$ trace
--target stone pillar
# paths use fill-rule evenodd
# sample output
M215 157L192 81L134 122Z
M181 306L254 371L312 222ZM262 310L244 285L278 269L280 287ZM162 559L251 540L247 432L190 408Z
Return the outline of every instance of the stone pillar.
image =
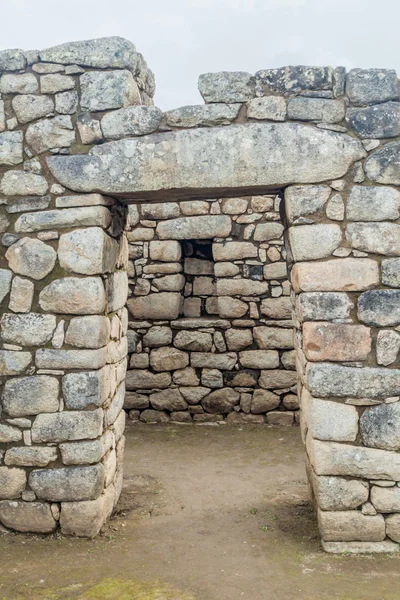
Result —
M399 217L400 193L392 187L351 185L343 180L324 185L288 187L285 194L286 214L289 223L288 236L292 266L291 273L295 310L297 369L300 380L301 428L306 450L307 471L317 511L323 547L327 552L397 552L400 539L400 404L400 370L396 368L400 347L400 335L397 330L400 322L399 258L390 258L400 252L400 226L392 222ZM303 225L305 218L312 224Z
M0 298L1 302L0 349L1 406L0 421L0 524L19 531L48 533L60 526L63 533L84 536L96 535L118 500L121 491L125 414L123 410L126 366L128 316L125 306L128 289L126 269L129 248L123 231L126 210L118 201L97 193L78 195L62 187L48 172L45 159L52 154L87 153L93 143L117 135L118 123L128 111L157 109L129 105L152 102L151 73L131 43L118 37L68 44L40 52L5 51L0 53L0 225L1 239ZM113 108L113 112L114 125L106 120Z

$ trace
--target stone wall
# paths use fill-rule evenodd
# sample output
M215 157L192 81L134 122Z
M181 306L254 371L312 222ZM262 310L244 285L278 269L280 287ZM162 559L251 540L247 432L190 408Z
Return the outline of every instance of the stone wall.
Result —
M59 525L64 534L94 536L111 513L121 492L125 413L122 409L125 387L128 314L125 306L128 288L125 269L128 249L123 232L126 210L118 201L97 193L80 195L66 190L49 173L46 163L47 156L87 152L90 144L103 138L100 123L123 107L152 102L152 75L132 44L117 37L85 43L71 44L38 52L0 51L0 218L1 244L0 293L1 307L0 336L1 417L0 422L0 524L19 531L52 533Z
M291 313L290 287L287 279L286 254L283 244L283 228L279 211L281 197L264 195L210 200L136 204L129 207L130 230L127 235L131 260L127 263L132 296L128 301L130 316L128 338L133 352L130 356L125 404L131 419L146 422L221 423L292 424L298 407Z

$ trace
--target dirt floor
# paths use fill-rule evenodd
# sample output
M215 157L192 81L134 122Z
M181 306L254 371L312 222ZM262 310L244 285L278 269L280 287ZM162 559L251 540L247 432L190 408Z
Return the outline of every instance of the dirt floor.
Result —
M400 556L336 556L324 554L320 549L315 521L308 497L299 428L174 426L131 425L127 432L124 490L118 513L95 541L55 536L50 537L32 536L4 533L0 535L0 600L57 600L64 599L101 600L337 600L400 600Z

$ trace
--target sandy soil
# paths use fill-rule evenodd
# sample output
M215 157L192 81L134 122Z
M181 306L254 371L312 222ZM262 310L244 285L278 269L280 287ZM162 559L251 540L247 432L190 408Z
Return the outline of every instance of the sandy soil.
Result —
M299 432L298 428L232 427L210 427L131 425L127 432L125 484L119 512L95 541L66 538L56 535L47 538L6 533L0 534L0 600L56 600L78 598L83 600L400 600L400 556L334 556L325 554L320 550L315 520L309 501Z

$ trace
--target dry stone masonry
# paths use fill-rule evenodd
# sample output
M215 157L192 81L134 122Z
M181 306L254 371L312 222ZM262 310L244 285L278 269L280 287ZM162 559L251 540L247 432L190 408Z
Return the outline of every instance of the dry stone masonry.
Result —
M118 37L66 44L39 52L13 50L0 52L0 224L3 248L0 272L1 324L0 523L18 531L53 532L59 525L65 534L95 536L115 505L122 485L124 404L133 419L147 422L294 423L298 399L309 479L324 548L329 552L396 552L400 543L400 173L399 82L394 71L299 66L259 71L210 73L200 76L199 88L206 105L183 107L163 113L153 105L154 77L131 43ZM124 401L126 358L129 351L128 390Z

